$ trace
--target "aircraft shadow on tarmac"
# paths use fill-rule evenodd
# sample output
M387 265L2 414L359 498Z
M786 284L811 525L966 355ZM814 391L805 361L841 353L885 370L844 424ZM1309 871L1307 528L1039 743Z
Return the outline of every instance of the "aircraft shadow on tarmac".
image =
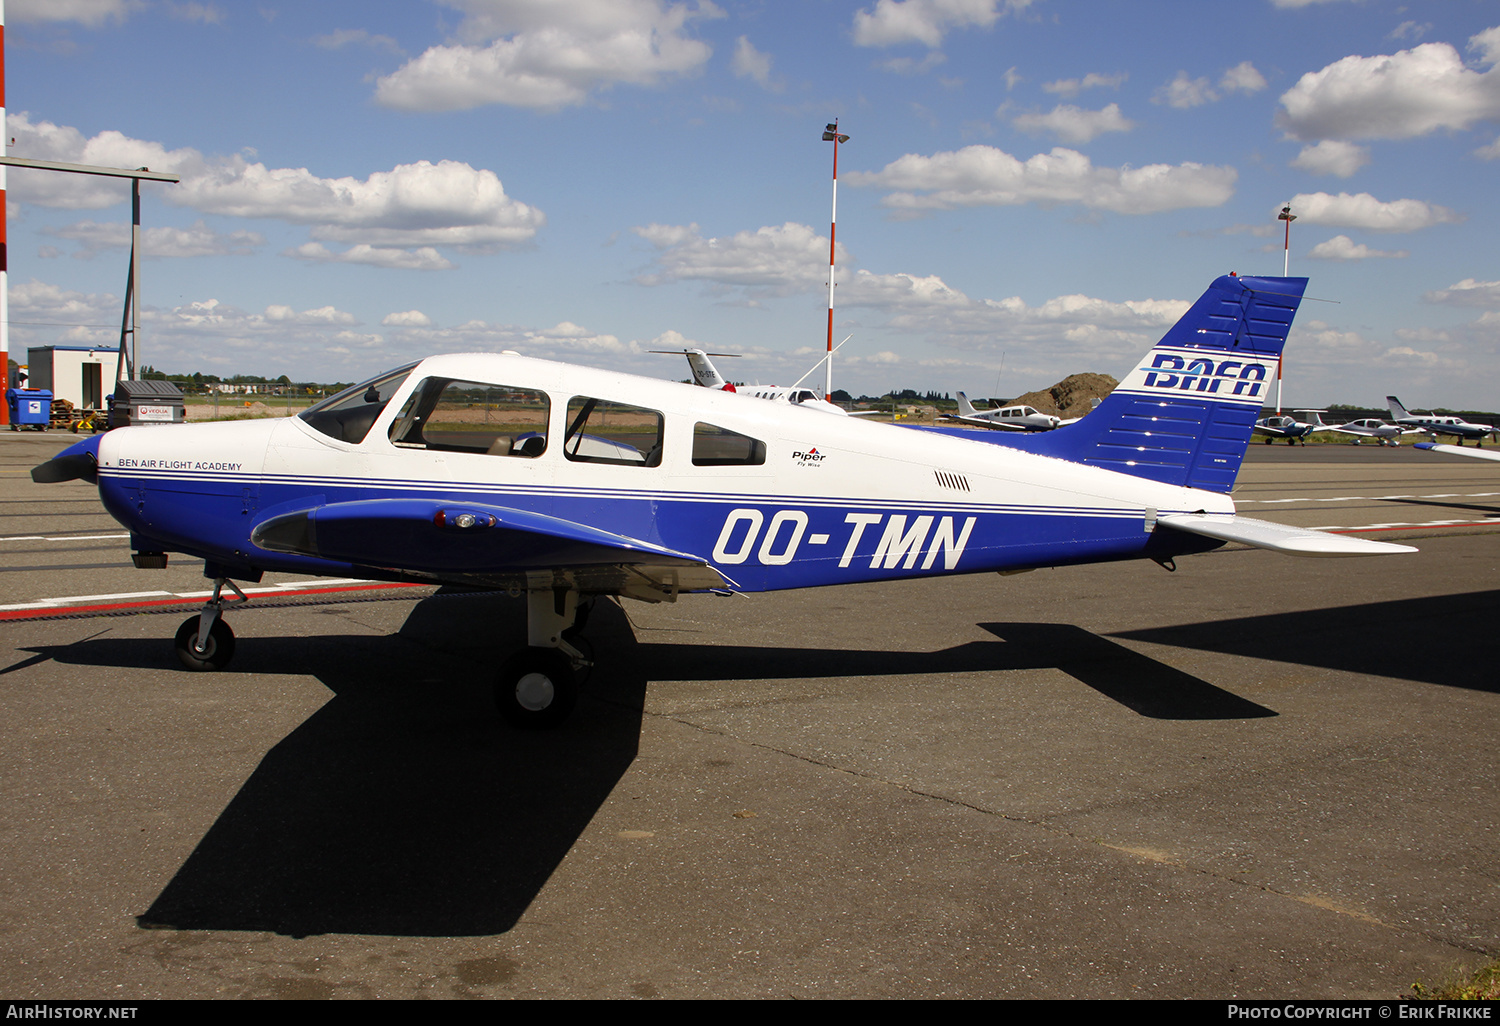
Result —
M1265 717L1273 712L1070 624L981 624L997 638L930 653L767 648L638 642L621 609L601 602L588 625L593 644L606 654L568 728L554 732L520 733L499 727L488 696L496 652L524 643L521 601L494 594L451 600L441 594L418 603L396 636L240 637L233 671L252 674L312 674L334 693L325 705L272 747L160 894L137 919L143 928L433 936L494 935L510 930L567 854L636 757L648 680L769 680L1059 668L1143 715L1167 718ZM167 640L115 639L102 632L74 645L38 650L0 674L52 658L64 663L160 669L172 658ZM150 686L170 686L170 679L156 676Z
M1379 677L1401 679L1495 693L1500 691L1495 669L1500 657L1500 635L1493 627L1500 612L1500 589L1471 593L1396 600L1298 612L1288 612L1114 633L1113 637L1320 667Z

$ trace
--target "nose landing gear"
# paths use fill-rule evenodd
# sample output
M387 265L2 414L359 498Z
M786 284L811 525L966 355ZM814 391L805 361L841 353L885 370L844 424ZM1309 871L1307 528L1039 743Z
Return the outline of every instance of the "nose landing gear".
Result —
M587 617L588 605L578 606L578 592L570 589L548 587L527 591L529 646L506 661L495 686L495 701L501 716L513 726L524 729L544 729L558 726L570 715L577 702L579 688L592 666L592 660L574 644L586 644L575 634Z
M184 621L178 630L175 639L175 648L180 661L186 669L199 672L216 671L227 665L234 654L235 637L228 624L220 617L225 604L243 604L249 600L229 578L216 578L213 596L204 606L200 613ZM226 600L222 596L222 590L226 583L238 598Z

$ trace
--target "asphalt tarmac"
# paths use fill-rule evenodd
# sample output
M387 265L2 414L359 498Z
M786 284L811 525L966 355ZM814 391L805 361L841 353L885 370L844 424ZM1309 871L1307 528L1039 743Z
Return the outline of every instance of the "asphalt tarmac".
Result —
M437 594L426 588L319 593L287 577L231 616L240 646L228 671L198 675L178 669L170 638L207 584L192 563L136 572L125 539L85 484L34 486L25 473L73 438L0 433L0 657L0 998L139 999L166 997L921 997L1390 998L1500 953L1500 800L1499 465L1394 448L1253 446L1236 495L1243 514L1415 544L1421 553L1376 559L1297 559L1235 547L1179 560L1176 573L1140 562L726 598L688 595L674 605L600 604L587 629L599 664L575 718L561 731L522 735L497 723L488 689L499 660L525 637L521 606L505 596Z

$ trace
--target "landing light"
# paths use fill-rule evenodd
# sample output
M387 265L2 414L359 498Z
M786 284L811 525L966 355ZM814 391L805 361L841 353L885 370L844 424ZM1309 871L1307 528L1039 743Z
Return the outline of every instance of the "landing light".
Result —
M466 511L456 511L438 510L433 518L434 525L440 528L469 529L492 527L498 522L497 518L489 514Z

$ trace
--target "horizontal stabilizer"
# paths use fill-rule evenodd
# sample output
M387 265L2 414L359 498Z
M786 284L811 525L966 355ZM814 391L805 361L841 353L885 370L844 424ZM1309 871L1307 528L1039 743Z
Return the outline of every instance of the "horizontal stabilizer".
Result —
M1419 551L1413 547L1300 528L1236 516L1228 517L1203 514L1173 514L1158 516L1158 525L1185 532L1222 540L1242 543L1291 555L1322 557L1379 555Z
M328 504L270 518L255 527L250 538L259 548L455 581L494 581L538 571L562 571L596 580L599 569L666 582L674 590L699 590L732 584L702 558L582 524L532 512L468 502L433 499L379 499Z

